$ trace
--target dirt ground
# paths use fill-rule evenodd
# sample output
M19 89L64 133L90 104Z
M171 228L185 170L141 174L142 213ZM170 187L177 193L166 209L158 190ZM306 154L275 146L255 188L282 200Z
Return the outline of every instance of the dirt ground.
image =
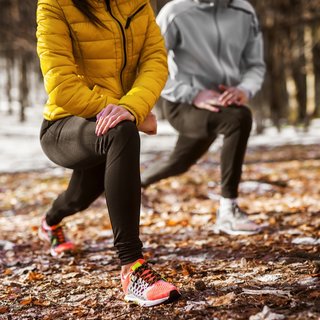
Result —
M187 173L175 178L166 179L144 190L141 217L141 232L145 255L158 271L181 288L182 298L176 302L151 308L144 308L124 302L120 286L118 261L113 246L112 234L104 199L100 198L87 210L65 219L69 236L77 243L78 251L72 256L66 256L59 259L50 256L47 245L38 240L37 230L41 216L45 213L53 199L66 187L70 172L60 169L51 169L33 172L0 174L0 319L153 319L209 319L220 320L235 319L266 320L289 319L295 320L320 319L320 149L318 145L249 149L243 174L243 181L240 187L240 204L254 220L264 226L263 233L252 236L231 236L215 234L212 229L219 198L219 154L210 154L205 157ZM165 155L155 154L154 159ZM150 163L143 163L143 169Z

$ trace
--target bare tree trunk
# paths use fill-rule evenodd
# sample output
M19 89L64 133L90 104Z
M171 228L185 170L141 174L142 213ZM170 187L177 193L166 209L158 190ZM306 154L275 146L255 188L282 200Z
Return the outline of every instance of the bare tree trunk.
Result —
M170 0L156 0L157 4L157 11L158 13L161 9L166 3L172 1Z
M304 49L304 26L298 25L293 31L294 42L294 46L291 51L297 54L293 54L292 69L292 74L294 81L296 85L297 92L298 112L297 119L297 123L301 123L308 124L307 109L307 89L306 66L306 59Z
M155 14L157 14L157 1L155 0L150 0L150 2Z
M314 23L313 28L313 64L315 80L315 107L314 116L316 117L320 117L320 23Z
M19 88L19 92L20 98L19 96L20 104L20 122L24 122L26 119L25 113L25 109L28 104L28 93L27 64L27 58L23 55L22 55L20 63L20 77Z
M261 91L259 91L257 95L253 98L250 104L252 107L253 116L255 121L256 127L256 132L257 134L261 134L263 133L266 126L266 119L270 119L269 110L269 99L270 95L269 91L269 87L266 82L265 82Z
M268 54L266 57L266 61L269 71L266 77L266 85L269 90L270 112L270 116L273 123L280 131L281 121L287 116L288 112L288 95L286 85L285 65L283 62L282 58L284 54L284 45L282 41L279 41L284 34L275 33L271 29L266 35L268 46Z
M14 61L13 56L8 54L6 58L5 57L6 63L6 73L7 77L6 88L5 87L7 97L8 105L8 109L7 111L8 115L12 115L13 114L12 103L12 83L13 81L12 76L14 64Z

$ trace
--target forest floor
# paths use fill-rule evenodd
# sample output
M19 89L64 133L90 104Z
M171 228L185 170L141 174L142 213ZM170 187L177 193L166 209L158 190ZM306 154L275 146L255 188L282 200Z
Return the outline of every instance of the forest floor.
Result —
M124 302L120 285L118 261L113 246L112 233L104 199L100 198L87 210L65 219L68 233L78 246L78 251L72 256L65 256L59 259L50 256L47 245L38 240L37 231L41 217L57 194L66 187L70 172L56 168L25 172L0 174L0 320L49 319L209 319L221 320L234 319L266 320L289 319L295 320L320 319L320 145L289 146L249 148L240 188L242 208L246 210L254 220L264 226L263 233L252 236L231 236L215 234L212 230L220 192L219 179L219 153L210 153L184 175L164 180L151 186L143 192L144 205L141 213L141 231L145 255L158 271L181 288L182 298L175 302L146 309ZM162 155L160 151L147 161L151 162Z

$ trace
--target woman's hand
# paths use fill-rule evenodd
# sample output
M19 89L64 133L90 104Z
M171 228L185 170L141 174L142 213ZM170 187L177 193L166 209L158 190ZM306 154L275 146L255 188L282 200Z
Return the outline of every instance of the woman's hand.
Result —
M218 100L221 94L213 90L211 90L205 89L200 91L193 101L193 105L200 109L205 109L214 112L218 112L220 111L218 107L216 107L220 105L219 104Z
M138 126L138 130L145 133L149 135L155 135L157 132L157 120L155 114L154 114L151 112L150 112L145 119L143 123L142 123Z
M95 132L97 136L99 136L103 135L110 129L114 127L119 123L126 120L133 121L135 120L134 116L126 109L124 107L112 104L109 104L97 114L96 128Z

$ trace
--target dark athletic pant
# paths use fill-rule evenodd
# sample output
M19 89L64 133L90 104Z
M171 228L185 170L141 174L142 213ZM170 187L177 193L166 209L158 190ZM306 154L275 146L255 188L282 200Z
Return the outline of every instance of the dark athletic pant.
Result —
M172 153L167 159L159 161L145 170L142 175L142 186L145 187L164 178L184 173L208 150L218 134L224 134L224 139L221 154L221 178L222 196L226 198L236 198L238 195L238 187L241 177L242 169L246 148L252 125L252 120L251 111L246 106L237 106L221 107L219 113L197 108L191 105L182 103L180 104L163 100L163 106L165 116L173 127L179 132L178 140Z
M141 197L140 172L140 137L136 126L133 122L127 121L122 122L102 136L97 137L95 133L95 119L86 119L79 117L73 116L54 121L43 121L40 137L42 148L50 160L63 167L73 169L72 176L66 191L59 195L48 212L46 220L49 225L59 224L63 218L85 209L98 197L104 192L114 235L114 244L117 250L122 265L130 263L142 257L142 244L139 238L140 205Z

